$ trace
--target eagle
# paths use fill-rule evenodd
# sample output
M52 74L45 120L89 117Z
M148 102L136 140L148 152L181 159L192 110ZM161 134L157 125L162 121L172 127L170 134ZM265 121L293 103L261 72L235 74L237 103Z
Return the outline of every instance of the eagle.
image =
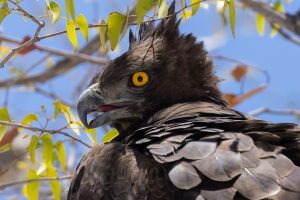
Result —
M95 75L89 88L82 93L78 100L77 109L80 119L87 128L94 128L107 124L117 129L120 134L110 142L98 144L81 159L71 183L68 193L68 200L234 200L248 199L296 200L300 200L300 128L294 123L271 123L248 116L229 107L224 100L218 85L219 81L214 72L213 64L204 48L203 42L198 42L192 34L181 34L178 27L181 21L177 20L173 2L168 11L168 18L163 19L157 24L150 22L141 25L138 36L129 31L129 50L105 66ZM88 122L88 115L95 112L100 114Z

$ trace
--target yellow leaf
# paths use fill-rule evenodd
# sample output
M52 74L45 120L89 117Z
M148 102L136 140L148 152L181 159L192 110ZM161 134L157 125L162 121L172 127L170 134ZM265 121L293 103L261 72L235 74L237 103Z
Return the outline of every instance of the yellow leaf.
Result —
M29 153L31 161L35 166L36 162L36 150L38 143L38 137L35 135L34 134L31 138L30 144L28 145L27 149Z
M74 4L74 0L66 0L66 11L68 22L71 14L72 19L75 20L75 13Z
M57 180L52 180L51 179L50 184L52 191L54 199L55 200L60 200L61 188L60 182ZM47 177L51 177L56 178L57 176L57 172L55 168L51 166L47 166L46 171L46 175Z
M277 12L282 13L284 13L284 7L280 0L277 0L275 4L274 3L274 8ZM272 29L271 33L271 37L275 37L273 36L277 35L278 31L280 27L279 25L275 23L275 25L274 23Z
M111 48L113 51L116 47L118 43L120 34L121 28L126 17L120 13L114 12L108 16L107 25L108 32L107 32L110 43Z
M37 175L42 175L45 171L47 167L45 164L46 163L41 163L41 166L39 167L37 171Z
M185 10L185 12L181 14L184 14L182 15L182 19L185 20L189 19L192 15L192 11L190 10Z
M59 5L54 1L51 1L49 4L48 8L50 11L52 15L52 23L55 24L59 19L61 15L61 9Z
M128 25L128 21L130 16L129 7L127 7L127 10L125 20L125 25L123 26L123 30L120 38L122 39L126 34L127 32Z
M28 163L23 161L18 161L17 163L17 167L22 170L24 170L28 168Z
M38 116L36 114L32 113L30 114L29 114L22 120L21 124L25 125L29 125L31 122L38 121Z
M256 23L257 29L260 35L262 36L264 35L265 23L265 19L263 15L259 14L257 14L257 19Z
M104 137L102 138L102 142L109 142L111 141L119 135L119 133L117 129L114 128L112 129L106 133Z
M74 48L74 51L77 51L78 47L77 37L76 34L75 25L74 21L70 20L68 20L66 26L67 31L67 35Z
M86 41L88 41L88 23L84 15L82 14L81 14L77 17L76 22L76 24L79 26L80 30L82 33Z
M229 15L230 21L231 31L234 38L235 38L235 28L236 18L236 14L234 2L236 0L229 0Z
M143 20L144 15L148 12L147 11L151 9L151 8L154 4L153 0L138 0L136 6L136 10L137 22L139 26Z
M192 4L192 15L195 15L198 10L199 9L201 0L191 0Z
M185 2L184 0L180 0L180 4L182 11L182 17L185 18L186 16L185 11L186 13L185 9L185 5L186 7Z
M47 133L42 136L41 135L42 145L42 154L43 160L47 167L52 166L53 162L52 163L53 153L53 147L52 136L48 133Z
M100 25L100 36L101 48L104 52L106 45L105 33L106 31L106 25L105 20L102 19L100 23L101 27Z
M226 9L228 5L228 0L222 0L224 1L223 10L223 14L225 14Z
M10 48L5 46L0 46L0 53L5 55L9 53L10 52Z
M11 121L8 111L6 107L4 107L0 109L0 121L4 121L9 122ZM9 125L1 125L0 123L0 141L1 141L7 130L8 126Z
M64 145L62 141L58 141L55 145L56 151L57 149L58 158L60 162L61 166L63 170L66 168L66 154Z
M158 19L166 17L168 13L168 6L166 2L166 0L161 0L161 1L159 5L158 15Z
M7 144L0 146L0 153L3 153L11 150L11 145L12 144L8 143Z
M30 182L26 184L26 189L25 189L29 200L38 200L39 189L40 183L39 181L32 181L34 182ZM39 178L39 177L36 172L36 170L32 169L28 171L28 177L26 178L31 179L35 179Z
M60 100L56 100L54 104L55 108L54 118L55 120L58 115L58 114L62 113L69 124L69 126L75 134L80 135L79 126L75 119L75 118L72 112L71 111L70 107L66 106L67 105L62 104Z

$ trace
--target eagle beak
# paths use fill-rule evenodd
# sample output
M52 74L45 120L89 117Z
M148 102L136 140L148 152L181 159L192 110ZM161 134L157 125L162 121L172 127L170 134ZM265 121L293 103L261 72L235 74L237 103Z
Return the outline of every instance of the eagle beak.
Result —
M77 109L78 115L83 124L87 127L90 128L90 124L88 123L87 118L88 114L99 110L99 106L103 104L104 104L99 87L98 88L99 84L97 83L92 85L80 95L79 100L78 98Z
M110 123L125 119L136 118L137 116L130 112L129 108L136 105L136 102L129 101L125 99L118 99L118 102L109 102L106 104L99 88L99 84L97 83L91 86L80 95L77 105L77 109L78 115L83 124L88 128L94 128ZM98 112L97 116L89 122L88 122L87 118L88 114L93 112Z

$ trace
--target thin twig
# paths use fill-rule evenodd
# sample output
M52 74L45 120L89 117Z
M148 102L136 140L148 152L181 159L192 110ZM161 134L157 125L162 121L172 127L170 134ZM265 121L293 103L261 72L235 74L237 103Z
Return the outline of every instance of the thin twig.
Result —
M39 34L42 28L44 27L45 23L43 22L38 21L37 19L26 11L17 3L11 0L9 0L9 2L15 5L22 14L27 17L35 23L37 24L37 26L36 30L34 34L34 37L23 44L16 48L13 48L8 55L4 57L4 58L0 63L0 68L3 68L5 64L10 59L19 51L31 45L40 40L38 37Z
M276 114L283 115L294 115L298 117L300 116L300 110L292 109L287 109L283 110L279 109L272 109L265 107L261 107L263 108L259 108L248 113L249 115L254 116L255 116L266 113Z
M8 187L14 186L17 185L30 183L32 182L47 181L60 180L58 181L70 179L74 176L68 175L68 176L54 177L46 177L31 179L23 180L9 183L0 185L0 190L2 190Z
M281 13L275 10L272 6L267 3L261 1L255 0L238 0L247 8L249 8L258 13L262 15L268 20L270 24L277 24L281 27L286 29L294 33L295 34L300 36L300 24L294 23L292 19L285 13Z
M280 28L279 27L278 32L279 34L286 39L294 43L295 44L300 45L300 38L293 37L291 34L289 34L282 29Z
M35 48L41 51L60 56L70 58L78 58L83 60L84 61L90 62L96 64L100 64L102 65L107 63L107 60L100 58L95 57L87 55L88 54L78 53L74 53L66 51L56 49L42 46L38 45L35 45ZM4 41L21 45L21 41L17 39L1 35L0 36L0 41Z
M57 130L52 130L39 128L30 126L17 123L14 122L0 121L0 124L5 125L14 126L20 128L22 128L36 132L38 131L44 133L46 132L52 134L58 134L63 135L67 137L72 139L73 140L78 142L89 148L93 148L90 145L75 137L67 133L62 131L65 127L62 128Z
M21 50L31 45L39 40L37 37L37 36L41 30L44 26L44 22L40 23L42 24L39 24L36 30L35 35L33 38L16 48L13 48L7 56L5 56L5 57L0 63L0 68L3 68L6 62L10 60L8 59L11 59L15 54L16 53Z
M35 92L37 92L54 100L60 99L63 104L73 108L77 108L76 107L75 105L70 103L66 101L61 99L60 97L53 93L47 91L37 86L33 86L35 87L33 88Z

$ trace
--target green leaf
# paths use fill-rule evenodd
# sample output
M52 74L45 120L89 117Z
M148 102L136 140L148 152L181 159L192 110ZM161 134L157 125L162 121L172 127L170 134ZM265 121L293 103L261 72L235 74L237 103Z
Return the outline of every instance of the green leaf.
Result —
M66 26L67 31L67 35L74 48L74 51L77 51L78 47L77 37L76 34L75 25L74 21L70 20L68 20Z
M70 18L70 14L72 18L74 21L75 19L75 13L74 4L74 0L67 0L65 1L66 7L66 11L68 22Z
M275 4L274 3L274 8L277 12L282 13L284 13L284 7L281 1L279 0L277 0ZM273 36L277 35L278 31L280 27L279 25L275 23L275 25L274 23L272 29L271 33L271 37L275 37Z
M39 181L35 181L27 183L27 189L26 187L27 195L29 200L38 200L39 189L40 183ZM31 179L36 179L40 177L37 174L36 170L32 169L31 168L28 172L28 177L26 178Z
M234 2L236 0L229 0L229 15L230 21L231 31L234 38L235 38L235 32L236 16L236 12Z
M102 19L100 23L101 27L100 25L100 38L101 44L101 48L104 52L106 45L106 40L105 38L106 34L105 36L106 29L107 27L103 25L106 25L105 20Z
M76 22L76 24L79 26L80 30L82 33L86 41L88 41L88 23L84 15L82 14L81 14L77 17Z
M52 167L53 162L52 157L53 159L53 147L52 136L48 133L47 133L42 136L41 135L42 145L42 156L43 160L47 167Z
M256 23L257 29L260 35L262 36L264 35L265 23L265 19L263 15L259 14L257 14L257 18Z
M4 107L0 109L0 121L4 121L9 122L11 121L8 111L6 107ZM1 125L0 123L0 141L1 141L6 132L8 128L8 125Z
M166 2L166 0L161 0L159 5L158 16L159 19L162 18L166 17L168 13L168 6Z
M10 12L8 7L7 0L3 0L5 1L2 1L2 8L0 10L0 24L2 23L5 18Z
M69 126L75 134L80 135L80 131L79 130L80 128L77 122L76 121L74 116L72 112L71 111L70 107L66 106L67 105L62 104L60 100L56 100L54 104L55 108L54 119L56 119L58 115L58 114L62 113L69 124Z
M61 188L61 186L59 180L52 180L51 179L50 184L52 191L54 199L55 200L60 200ZM55 168L51 166L47 166L46 171L46 176L49 177L57 178L58 177L57 172Z
M195 15L198 10L200 6L201 1L199 0L191 0L192 4L192 15Z
M54 24L58 21L61 16L61 9L59 5L54 1L51 1L48 5L48 9L49 9L52 15L52 23Z
M30 156L31 161L35 166L36 162L36 149L38 144L38 140L39 140L37 136L35 135L34 134L31 138L31 140L29 146L27 148L28 151Z
M35 113L31 113L29 114L22 120L21 124L25 125L29 125L31 123L35 121L38 121L38 115L34 114Z
M59 161L63 170L65 170L66 166L66 154L64 145L62 141L58 141L55 145L56 151L57 149L58 159Z
M137 22L139 26L143 20L144 15L148 12L147 11L151 9L151 8L154 4L153 0L138 0L136 6L136 10Z
M110 43L111 48L113 51L116 47L118 43L121 29L124 21L126 17L120 13L114 12L108 16L107 24L108 32L107 32Z
M106 133L104 137L102 138L102 142L109 142L111 141L119 135L119 133L117 129L114 128L112 129Z

